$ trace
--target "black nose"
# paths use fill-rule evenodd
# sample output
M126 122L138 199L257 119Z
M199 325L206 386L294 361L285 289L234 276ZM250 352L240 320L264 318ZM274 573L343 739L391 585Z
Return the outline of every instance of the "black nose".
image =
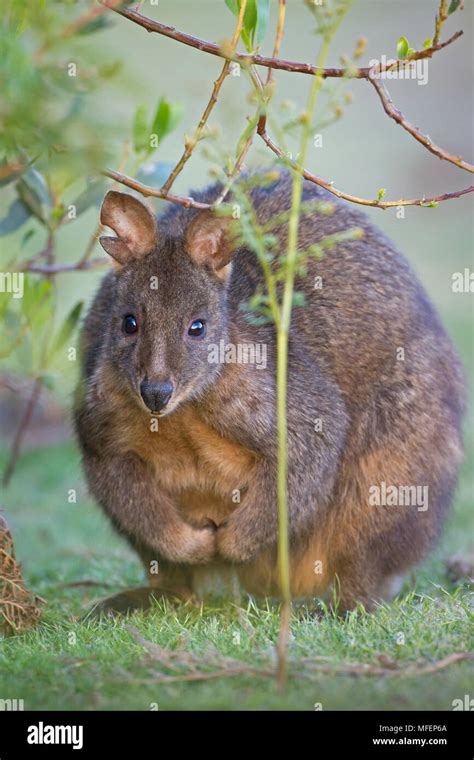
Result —
M169 382L149 382L148 380L144 380L141 384L140 391L143 400L148 408L153 412L159 412L165 407L170 399L173 392L173 385Z

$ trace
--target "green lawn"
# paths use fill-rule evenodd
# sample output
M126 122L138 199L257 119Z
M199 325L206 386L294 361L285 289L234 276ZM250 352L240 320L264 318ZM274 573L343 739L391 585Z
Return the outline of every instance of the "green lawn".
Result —
M124 586L142 583L140 566L123 542L115 535L87 494L81 477L77 450L69 443L27 452L22 458L4 503L28 584L48 600L41 625L25 635L2 640L0 651L0 698L24 699L26 709L125 709L150 710L153 703L161 709L288 709L313 710L316 702L324 709L451 709L452 700L472 692L474 662L461 662L434 674L391 677L312 672L301 660L308 657L325 666L364 662L378 667L389 658L401 667L417 661L433 662L453 652L473 650L473 615L468 587L450 585L444 570L444 559L452 553L467 550L472 528L471 484L466 466L442 545L408 582L400 599L370 615L357 611L344 621L300 606L295 613L290 651L294 666L287 693L279 695L273 680L265 676L243 675L196 682L160 683L154 676L161 666L136 640L137 630L148 641L199 655L203 669L220 669L218 653L263 669L272 667L278 624L278 608L275 604L242 600L239 606L229 601L204 604L203 608L185 604L159 603L152 612L136 614L128 619L94 621L81 619L94 600ZM70 587L63 584L83 580L96 581L109 586ZM68 490L77 489L77 504L68 503Z

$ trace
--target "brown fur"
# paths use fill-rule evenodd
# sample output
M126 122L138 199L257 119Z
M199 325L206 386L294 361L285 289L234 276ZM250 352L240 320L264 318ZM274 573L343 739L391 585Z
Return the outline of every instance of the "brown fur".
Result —
M158 236L151 254L144 253L134 218L145 220L148 237L154 226L134 202L126 224L114 221L119 242L106 244L110 252L120 248L121 268L107 276L88 314L83 333L84 373L76 401L76 424L90 487L116 527L130 540L147 568L153 559L159 560L160 575L148 577L151 585L165 593L200 592L211 580L236 574L245 590L258 595L278 595L276 486L275 335L273 326L250 324L241 309L263 280L254 252L230 243L222 220L181 208L171 210L158 221ZM306 213L301 220L299 242L301 248L354 225L364 228L364 239L340 244L320 261L310 260L306 277L297 279L296 288L306 294L306 306L294 309L289 345L288 415L289 440L288 485L293 595L299 597L328 594L336 582L342 610L362 602L368 607L391 592L398 577L424 556L438 535L453 492L462 451L463 376L456 354L423 290L405 260L384 237L348 205L338 204L336 214ZM220 340L236 343L264 343L269 350L266 370L250 364L209 365L207 346ZM370 489L381 484L428 487L429 505L424 512L415 505L370 506ZM292 181L285 175L271 188L255 187L251 196L260 224L288 208ZM154 431L138 390L143 378L173 382L173 394ZM206 314L209 332L204 342L191 342L186 333L187 323ZM120 333L121 320L126 313L138 314L139 332L131 338ZM127 207L126 196L121 196L115 208L113 196L107 200L111 220ZM304 200L327 200L327 195L305 182ZM197 197L208 203L220 192L215 186ZM286 245L286 226L275 228L282 252ZM158 292L150 291L149 280L158 276ZM314 289L314 276L322 277L323 288ZM314 419L322 419L322 430L315 432Z

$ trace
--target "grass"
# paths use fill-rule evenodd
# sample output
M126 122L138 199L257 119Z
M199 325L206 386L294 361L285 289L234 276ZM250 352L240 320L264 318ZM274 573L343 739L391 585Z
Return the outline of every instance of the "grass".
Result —
M454 652L473 650L473 615L468 587L449 585L442 560L452 553L466 550L472 527L471 481L467 468L462 477L456 503L441 546L407 583L404 591L392 606L384 606L371 616L358 609L343 622L330 614L315 616L316 607L298 606L293 623L290 655L295 664L286 694L278 694L273 679L248 675L198 682L161 683L152 675L159 669L136 639L136 633L164 647L192 652L209 661L209 667L216 670L215 651L252 666L267 668L273 664L278 625L278 606L271 602L242 599L240 603L215 600L198 607L190 604L158 603L150 613L136 613L127 619L95 621L83 617L94 600L126 586L142 583L141 570L134 556L114 533L86 493L80 471L78 452L70 443L26 452L21 460L4 503L28 584L48 601L40 626L24 635L2 639L0 650L0 699L24 699L25 709L157 709L269 709L314 710L317 703L324 709L451 709L453 700L472 692L473 662L461 662L434 674L394 678L310 673L301 662L302 658L325 658L323 664L365 663L380 666L380 655L403 667L420 660L435 661ZM111 587L69 587L64 584L80 580L94 581ZM77 491L77 503L67 501L71 488Z

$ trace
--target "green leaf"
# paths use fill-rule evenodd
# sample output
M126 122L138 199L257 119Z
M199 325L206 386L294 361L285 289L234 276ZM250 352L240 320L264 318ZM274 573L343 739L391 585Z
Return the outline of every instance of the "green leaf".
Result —
M248 38L250 42L250 49L252 48L254 41L254 37L257 24L258 15L257 6L257 0L247 0L247 3L244 15L243 28L245 34Z
M403 59L406 58L408 52L409 46L408 40L404 37L402 37L398 40L397 47L397 55L399 59Z
M158 104L152 124L151 129L151 133L157 135L160 141L165 137L168 132L170 120L171 120L171 107L167 100L163 98L161 98Z
M46 181L42 174L37 170L31 167L23 176L24 181L32 191L34 191L44 206L48 207L52 207L53 201Z
M256 113L249 121L247 125L241 134L239 138L235 152L236 159L239 156L245 144L250 136L254 132L258 122L260 114Z
M384 197L386 193L386 189L384 188L378 190L377 199L379 202Z
M255 325L264 325L269 324L273 321L269 309L260 305L256 306L251 305L250 303L240 303L239 310L244 313L246 322Z
M225 2L230 11L236 16L238 16L240 5L238 1L239 0L225 0Z
M32 320L39 305L50 298L52 291L52 285L50 281L43 278L36 280L29 275L25 273L24 282L24 292L21 304L22 313L28 321Z
M326 202L322 202L315 204L316 213L320 213L324 215L331 215L335 213L336 209L336 205L333 202L330 201Z
M304 293L299 291L295 291L294 293L293 291L293 297L292 304L296 307L305 306L306 302L305 294Z
M312 244L308 249L308 255L313 256L317 259L322 259L324 256L324 251L321 245L317 244Z
M257 0L248 0L244 14L242 34L241 36L245 46L249 52L253 50L255 44L259 44L256 41L256 33L258 22L259 10L258 6L261 6L261 10L262 18L260 36L262 40L268 24L268 20L269 8L265 7L269 5L268 0L261 2ZM227 6L234 15L238 17L241 6L241 0L225 0Z
M460 5L461 0L451 0L451 2L447 12L449 16L450 15L456 11Z
M13 232L20 228L31 216L31 212L21 199L16 199L11 205L5 217L0 220L0 236L4 236Z
M23 179L20 179L16 186L19 197L24 204L37 219L43 223L46 223L46 215L39 199L35 192L30 189Z
M59 223L62 219L63 218L65 213L65 209L63 204L60 204L52 209L51 214L51 220L52 222Z
M111 79L121 71L123 67L122 62L118 60L107 63L102 64L98 69L99 76L105 79Z
M41 222L46 223L49 213L53 205L52 199L46 182L43 176L35 169L29 169L16 184L17 192L21 199Z
M38 377L42 385L49 391L53 391L56 383L57 376L51 373L41 373Z
M432 38L426 38L423 43L423 49L427 49L431 47L432 45Z
M36 230L29 228L24 234L21 240L20 246L23 248L31 238L35 235L36 231Z
M165 98L160 98L151 127L151 134L156 134L160 142L173 130L181 118L183 111L181 104L175 104L171 105Z
M0 318L3 322L6 312L11 306L11 297L9 293L4 292L0 292ZM3 331L6 325L2 325L2 329Z
M133 143L134 151L139 152L149 149L148 111L147 105L142 104L137 108L135 112L132 130Z
M64 321L57 336L56 337L51 350L50 354L53 355L57 353L65 346L72 335L78 323L84 303L80 301L73 307Z

